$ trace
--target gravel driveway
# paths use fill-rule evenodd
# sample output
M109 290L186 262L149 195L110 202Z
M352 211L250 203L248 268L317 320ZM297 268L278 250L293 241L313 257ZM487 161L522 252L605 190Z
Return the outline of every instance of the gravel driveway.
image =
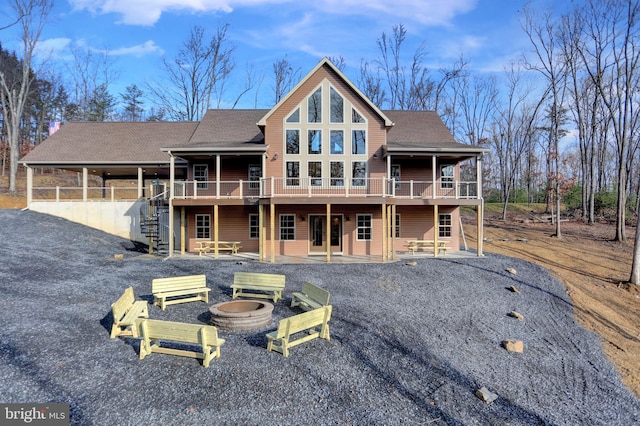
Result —
M63 402L71 405L71 423L86 425L192 424L247 425L351 424L356 425L631 425L640 423L640 401L624 387L602 350L597 336L578 325L573 318L573 308L563 286L541 267L513 258L489 254L482 258L458 259L444 257L418 260L414 267L401 262L382 264L335 264L289 265L203 258L162 260L129 250L125 240L57 218L28 211L0 210L0 340L0 402ZM110 305L131 285L138 299L149 299L152 278L206 273L211 303L231 299L229 286L236 270L286 274L287 284L283 300L276 304L273 325L260 330L244 332L219 331L226 342L221 350L222 356L205 369L198 360L159 354L138 360L138 341L130 338L108 339L111 322ZM275 329L278 319L302 312L288 307L292 291L298 290L306 279L332 292L331 342L318 339L293 348L289 358L266 350L265 333ZM198 302L168 306L166 312L150 305L150 318L196 323L208 322L208 305ZM522 340L524 353L510 353L501 346L504 339ZM498 395L496 401L487 404L474 395L481 386ZM514 310L525 316L523 321L507 315ZM113 258L116 253L124 253L124 261ZM513 285L520 293L507 290Z

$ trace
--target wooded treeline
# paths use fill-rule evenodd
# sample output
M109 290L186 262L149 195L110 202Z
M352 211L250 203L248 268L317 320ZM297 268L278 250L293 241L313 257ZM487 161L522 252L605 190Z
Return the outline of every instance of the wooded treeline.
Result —
M638 2L626 0L586 0L562 16L523 8L520 18L523 33L530 39L530 48L500 73L477 73L464 55L450 65L434 69L427 68L427 40L414 50L408 51L406 27L398 24L375 40L380 55L350 67L344 57L330 58L346 74L356 69L355 75L348 75L373 102L383 109L437 110L458 141L491 149L483 160L484 196L488 202L505 202L505 215L510 202L546 202L549 212L559 215L561 205L572 209L590 223L609 212L616 219L616 240L626 240L625 222L638 212L640 188L640 156L638 132L638 63L640 59ZM253 94L256 108L260 91L273 92L271 107L302 77L301 69L285 57L274 62L269 70L238 69L234 59L235 48L228 35L230 27L225 24L212 31L193 26L174 58L166 58L159 67L157 79L129 85L123 93L111 92L119 77L109 55L76 45L71 59L62 64L39 60L36 67L34 48L52 5L49 0L10 0L16 11L16 22L0 23L0 34L16 25L21 25L25 50L13 53L0 44L2 173L24 153L47 138L49 122L77 120L98 121L127 120L200 120L208 108L232 108ZM469 165L468 180L474 180L473 165ZM8 155L17 139L15 158ZM244 82L243 86L231 86L231 80ZM16 102L24 90L22 106ZM556 234L561 232L558 219Z

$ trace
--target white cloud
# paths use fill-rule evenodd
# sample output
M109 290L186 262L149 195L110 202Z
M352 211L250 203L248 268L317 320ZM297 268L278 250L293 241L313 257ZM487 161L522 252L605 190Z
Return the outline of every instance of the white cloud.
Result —
M374 14L385 20L392 22L400 20L410 21L432 26L445 25L458 14L468 12L475 8L477 0L397 0L393 1L385 0L369 0L365 2L361 0L320 0L313 3L314 7L326 13L334 13L354 15L363 14L370 16Z
M395 21L406 20L420 23L426 25L445 25L458 14L467 12L474 9L478 0L397 0L393 1L385 0L369 0L365 2L361 0L316 0L305 5L306 7L326 14L361 15ZM236 7L270 5L289 3L300 6L295 0L68 0L75 10L87 10L94 13L104 14L111 13L120 15L119 23L134 25L153 26L160 18L163 13L172 11L197 12L218 12L231 13Z
M144 42L144 43L128 47L121 47L114 50L107 51L107 54L111 56L130 56L141 57L150 54L157 54L161 55L165 52L151 40Z
M60 56L71 43L71 39L67 38L52 38L38 42L35 54L40 58L44 58L52 56Z
M114 13L122 16L118 23L133 25L152 26L160 19L162 13L171 11L200 12L223 12L228 13L232 12L234 6L247 6L265 4L282 3L288 0L68 0L75 10L85 10L101 14Z

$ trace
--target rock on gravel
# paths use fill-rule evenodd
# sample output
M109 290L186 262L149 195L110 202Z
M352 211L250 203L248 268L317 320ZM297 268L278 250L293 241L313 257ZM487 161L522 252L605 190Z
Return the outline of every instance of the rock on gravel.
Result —
M151 258L133 250L125 240L57 218L26 211L0 210L0 346L0 401L5 402L59 402L71 405L71 424L88 425L157 424L278 425L319 424L386 425L631 425L640 423L640 401L624 387L602 350L598 337L575 323L572 306L562 285L542 268L521 260L488 254L484 258L458 259L446 256L416 260L415 266L407 267L405 263L284 265L242 261L215 261L209 258L171 259ZM138 298L149 300L152 278L206 273L211 304L230 299L230 285L236 270L286 274L287 284L283 300L275 304L273 324L262 329L243 332L219 331L225 342L220 356L206 370L196 359L157 354L138 360L138 341L130 338L109 339L110 305L131 285ZM279 319L301 312L288 306L292 292L298 290L306 279L332 292L331 342L318 339L293 348L289 358L266 351L265 333L274 330ZM198 302L170 306L166 311L150 305L151 318L198 323L208 322L208 305ZM527 350L520 354L508 353L500 344L507 339L521 340ZM476 396L475 391L484 387L499 397L489 405ZM508 315L512 310L522 313L527 321L516 321ZM521 292L517 295L504 289L512 286ZM517 275L505 273L506 268L515 268Z

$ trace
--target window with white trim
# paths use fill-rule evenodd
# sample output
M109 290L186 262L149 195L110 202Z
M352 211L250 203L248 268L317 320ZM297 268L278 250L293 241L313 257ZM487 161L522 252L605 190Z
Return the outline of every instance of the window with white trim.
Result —
M318 161L311 161L307 163L309 181L312 186L322 186L322 162Z
M443 189L449 189L454 188L454 165L440 165L440 187Z
M356 225L357 241L368 241L372 239L372 214L357 214L356 217Z
M344 123L344 101L342 96L332 87L330 89L330 123Z
M344 187L344 162L340 161L331 161L330 164L330 170L331 178L330 185L335 186Z
M262 167L259 165L249 165L248 172L249 188L254 189L258 189L260 184L260 180L262 177Z
M258 239L259 237L259 215L257 214L249 214L249 238L252 239Z
M395 189L400 189L401 172L400 165L398 164L392 164L391 167L391 177L395 182Z
M208 189L208 164L193 164L193 177L195 181L198 181L197 186L198 189Z
M280 214L279 220L280 240L295 240L295 218L296 218L294 214Z
M322 123L322 87L319 87L308 99L308 123Z
M358 155L362 155L367 153L366 148L366 130L352 130L352 154Z
M300 184L299 177L300 179L300 162L296 161L290 161L286 163L287 174L286 185L291 186L299 186Z
M286 154L300 154L300 131L297 129L286 129Z
M340 130L330 130L330 153L336 155L344 154L344 131Z
M444 238L450 238L452 235L452 214L439 214L438 233L439 237Z
M211 214L195 214L195 235L196 239L210 240Z
M308 130L308 154L322 154L322 130Z
M297 108L287 117L286 122L289 123L299 123L300 121L300 108Z
M351 186L365 186L366 184L367 168L366 170L367 163L363 161L357 161L352 163L352 179Z

